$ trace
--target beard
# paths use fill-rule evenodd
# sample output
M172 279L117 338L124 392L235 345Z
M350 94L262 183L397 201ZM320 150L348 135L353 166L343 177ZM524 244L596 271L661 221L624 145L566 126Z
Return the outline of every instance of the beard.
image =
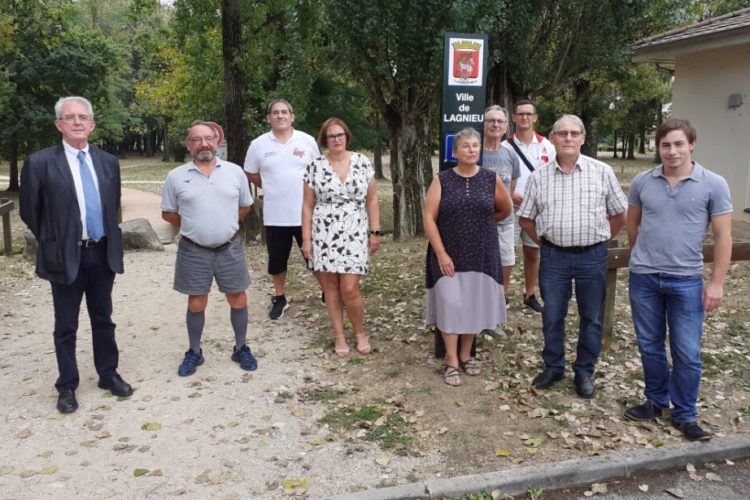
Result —
M193 155L193 159L195 160L204 161L211 161L216 157L216 153L215 151L207 150L202 150Z

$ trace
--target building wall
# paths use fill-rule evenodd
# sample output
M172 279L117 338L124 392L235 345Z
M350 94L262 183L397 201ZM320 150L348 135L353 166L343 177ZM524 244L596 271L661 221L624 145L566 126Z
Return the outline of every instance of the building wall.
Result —
M750 223L750 213L745 213L744 209L750 207L750 43L729 48L708 50L678 57L675 66L675 79L673 87L673 100L672 117L688 119L697 128L697 139L694 158L706 167L725 177L730 187L734 208L733 218ZM742 94L744 103L741 107L733 109L728 108L729 95L737 93Z

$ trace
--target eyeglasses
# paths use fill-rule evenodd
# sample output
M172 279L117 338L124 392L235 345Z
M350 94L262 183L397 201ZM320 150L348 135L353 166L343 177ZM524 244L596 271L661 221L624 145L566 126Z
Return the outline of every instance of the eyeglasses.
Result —
M507 120L503 119L485 119L486 124L487 123L494 124L503 124L507 123Z
M326 135L326 139L329 140L333 141L334 140L338 140L342 139L346 137L346 134L344 133L340 133L338 134L334 134Z
M87 122L93 120L92 116L84 114L70 114L62 116L61 120L67 122L73 122L77 120L81 122Z
M209 144L216 140L216 137L210 136L206 136L208 137L195 137L187 140L190 144L198 146L205 142Z
M564 130L562 130L553 132L556 136L564 138L568 136L568 135L572 138L577 138L583 135L583 132L579 131L572 130L570 131Z

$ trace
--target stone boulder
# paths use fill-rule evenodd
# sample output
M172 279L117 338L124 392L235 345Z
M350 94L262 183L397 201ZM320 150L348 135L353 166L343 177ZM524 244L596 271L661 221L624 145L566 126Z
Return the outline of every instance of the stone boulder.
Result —
M163 251L164 248L157 234L147 219L143 218L136 218L121 223L120 226L122 230L123 242L123 246L125 250L143 249L148 250Z
M24 234L25 244L23 252L23 257L35 263L38 246L37 240L34 235L30 229L26 228Z

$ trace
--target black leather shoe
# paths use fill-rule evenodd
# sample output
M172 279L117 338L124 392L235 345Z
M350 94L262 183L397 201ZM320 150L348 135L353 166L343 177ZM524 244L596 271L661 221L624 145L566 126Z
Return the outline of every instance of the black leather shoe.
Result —
M595 386L590 376L580 375L576 375L574 380L575 384L576 392L579 397L586 399L590 399L594 397L595 391Z
M69 388L63 388L59 389L59 393L57 403L57 409L62 413L71 413L78 409L78 404L76 399L74 390Z
M133 391L131 386L123 380L119 374L115 374L106 379L100 379L98 383L98 387L110 391L114 396L127 397L132 395Z
M689 441L707 441L711 439L711 436L699 426L696 422L691 422L679 423L673 421L672 424L675 428L679 429Z
M652 401L648 400L641 405L640 405L629 408L624 412L624 416L630 420L639 421L647 421L661 416L664 409L656 405Z
M545 389L550 387L556 383L564 378L564 373L555 371L551 369L547 368L542 372L536 376L532 382L532 387L539 389Z
M524 298L524 304L531 309L537 313L541 313L544 307L539 303L534 294Z

